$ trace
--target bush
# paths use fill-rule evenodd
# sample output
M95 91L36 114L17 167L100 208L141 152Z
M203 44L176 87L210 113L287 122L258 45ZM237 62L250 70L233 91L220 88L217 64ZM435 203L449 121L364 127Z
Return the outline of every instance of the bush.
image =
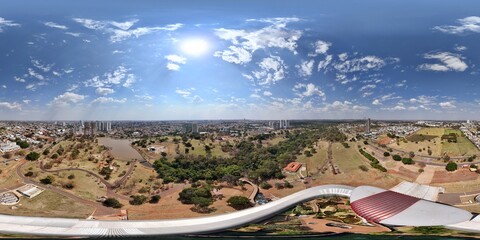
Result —
M131 200L128 202L132 205L140 205L144 204L147 200L148 198L144 195L133 195Z
M394 161L401 161L402 159L402 157L398 155L393 155L392 158Z
M384 154L384 157L386 157L390 156L390 153L388 152L384 152L383 156Z
M63 184L62 187L68 189L73 189L75 187L73 183L74 182L70 182Z
M158 203L161 198L161 196L159 195L152 195L150 200L149 203L153 204Z
M50 175L48 175L48 176L42 179L40 179L40 181L41 183L46 185L51 184L54 182L54 177Z
M115 208L119 208L123 207L123 203L122 205L117 199L113 198L107 198L103 203L104 206L109 207Z
M231 196L227 201L228 205L232 207L237 210L245 209L246 208L251 207L251 205L250 201L247 197L241 196Z
M364 165L360 165L359 167L362 171L367 172L368 172L368 167L367 167Z
M260 188L268 190L268 189L272 188L272 185L267 182L263 182L259 184Z
M26 159L30 161L33 161L38 160L39 156L40 158L40 154L34 151L30 152L28 155L27 153Z
M446 166L446 170L449 171L453 171L457 170L458 167L456 163L452 162L449 162Z
M413 162L412 158L403 158L402 161L403 164L410 165L414 164L414 160Z
M33 176L33 172L31 171L30 171L26 173L25 172L24 176L29 177Z
M76 175L72 174L67 177L67 178L71 180L75 178L75 176Z

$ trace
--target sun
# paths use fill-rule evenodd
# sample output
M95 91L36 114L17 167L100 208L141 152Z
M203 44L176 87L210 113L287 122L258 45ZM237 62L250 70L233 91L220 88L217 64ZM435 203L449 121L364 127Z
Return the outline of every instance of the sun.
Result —
M200 56L206 53L209 49L208 42L203 39L197 38L193 39L187 39L182 41L181 44L181 49L185 54L193 56Z

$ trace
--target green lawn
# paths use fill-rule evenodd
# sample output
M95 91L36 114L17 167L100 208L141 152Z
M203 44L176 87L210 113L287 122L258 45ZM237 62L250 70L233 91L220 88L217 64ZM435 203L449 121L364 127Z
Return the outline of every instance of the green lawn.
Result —
M340 143L334 143L332 147L333 163L339 166L341 172L345 172L346 173L350 172L354 170L358 170L360 165L366 165L369 169L371 168L367 161L362 159L362 157L358 151L358 148L355 143L349 143L350 147L346 148Z

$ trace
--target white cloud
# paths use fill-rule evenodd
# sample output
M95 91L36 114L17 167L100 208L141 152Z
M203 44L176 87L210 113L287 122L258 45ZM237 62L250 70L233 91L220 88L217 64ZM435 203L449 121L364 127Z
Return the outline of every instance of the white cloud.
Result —
M432 29L445 33L452 34L462 34L471 32L474 33L480 33L480 17L475 16L472 16L461 19L458 19L457 21L459 25L451 25L437 26Z
M406 86L406 80L403 80L395 84L395 87L402 87Z
M267 19L251 19L246 21L251 22L257 22L268 23L269 25L260 29L255 30L233 29L229 29L223 28L215 29L215 33L220 39L228 41L233 45L229 46L228 50L220 51L215 52L214 56L221 57L226 61L238 64L245 64L252 60L251 54L259 49L274 48L287 49L297 55L297 40L302 36L302 31L296 30L291 30L286 27L287 23L301 21L297 18L269 18Z
M376 85L374 84L369 84L362 86L359 90L360 92L368 90L375 89L376 87Z
M15 76L14 75L14 80L18 82L22 82L22 83L26 82L26 80L22 78Z
M300 65L296 65L297 70L298 69L300 76L305 77L311 76L313 71L313 66L315 61L312 59L313 60L302 61Z
M332 62L333 58L333 56L331 55L327 55L324 60L319 61L317 70L319 71L322 70L326 69L328 65Z
M263 59L258 65L262 69L259 71L253 71L252 73L254 77L258 80L260 85L265 85L274 84L280 80L284 79L286 72L286 66L281 58L277 56L271 56Z
M85 27L89 29L101 31L105 33L110 35L110 42L119 42L133 37L138 38L138 37L160 31L174 31L182 27L184 25L179 23L166 25L161 27L146 27L130 28L139 20L135 19L126 22L104 21L99 21L91 19L79 18L73 18L73 20L81 24Z
M469 66L461 59L463 58L461 55L448 52L439 52L435 53L428 53L424 55L424 59L432 59L440 61L442 63L426 64L422 64L418 66L419 70L442 71L442 72L449 71L453 71L462 72L466 70Z
M294 87L293 90L296 94L298 96L302 98L305 97L319 96L320 97L324 100L325 100L325 94L324 92L320 90L320 88L316 86L312 83L305 84L301 83L297 83Z
M21 104L20 104L16 102L0 102L0 108L2 108L12 110L21 110Z
M273 94L269 91L264 91L263 94L265 96L272 96Z
M58 107L64 107L69 105L72 103L78 103L84 100L86 96L84 95L77 94L72 92L65 92L65 93L58 96L54 98L52 102L48 105Z
M67 26L59 24L52 22L44 22L44 25L52 28L55 28L63 30L67 30L68 28Z
M16 23L11 20L8 20L4 18L0 17L0 32L3 32L5 27L17 27L21 25L17 23Z
M32 63L36 68L41 70L45 72L49 72L51 69L55 64L43 64L41 61L34 59L31 60Z
M191 95L191 91L187 89L177 89L175 92L183 97L187 97Z
M314 45L315 49L314 53L307 54L310 56L316 56L320 54L326 54L332 44L330 42L326 42L321 40L318 40Z
M34 84L28 84L28 86L27 84L25 88L28 90L35 91L36 89L36 85Z
M167 64L166 66L168 70L174 71L178 71L180 68L181 67L177 64L171 63L167 63Z
M65 32L65 34L75 37L80 37L81 35L81 33L71 32Z
M143 94L145 95L134 95L135 97L143 100L153 100L154 98L148 94Z
M97 88L95 92L100 95L106 95L111 94L115 92L113 89L109 88L100 87L98 88Z
M365 106L358 105L354 105L352 102L346 101L340 102L342 101L334 101L333 103L329 104L325 104L325 106L321 108L322 111L329 112L337 112L335 111L348 112L353 111L362 112L368 110L369 108Z
M458 45L456 45L454 49L455 50L460 52L464 51L468 49L466 46Z
M453 101L447 101L445 102L440 102L439 105L441 108L446 109L452 109L456 108L456 107Z
M254 98L263 98L261 96L255 93L253 93L249 95L251 96L249 97Z
M378 57L374 56L368 56L357 58L355 58L348 60L347 56L341 54L342 56L339 55L341 62L334 65L335 69L342 73L361 72L372 70L377 70L383 67L387 64L384 60Z
M38 73L33 69L32 68L28 68L28 73L30 76L35 78L39 80L45 80L45 77L42 75Z
M372 103L374 105L381 105L382 104L380 100L379 99L375 99Z
M379 97L372 102L373 105L382 105L383 102L390 100L402 98L399 96L395 96L395 94L393 93L389 93L391 94L387 94Z
M186 64L186 58L183 57L178 55L172 55L174 54L165 56L165 60L166 59L169 61L166 66L168 70L177 71L180 69L180 64Z
M227 50L220 51L216 51L214 54L215 57L220 57L225 61L232 63L239 64L244 64L250 62L252 58L252 54L248 51L243 48L235 46L229 46Z
M2 88L6 89L8 87L6 85L2 85Z
M110 97L99 97L97 98L91 102L93 104L98 103L102 104L103 103L124 103L128 100L126 98L118 99Z
M112 72L108 73L108 72L103 75L103 77L97 76L96 76L91 79L88 80L83 84L88 87L93 87L97 88L102 87L109 87L122 84L122 86L129 88L135 81L135 75L131 73L128 73L130 69L128 69L123 66L118 66L117 69Z
M178 55L168 55L164 57L166 58L164 59L168 59L167 60L175 63L184 64L186 63L186 58L183 57Z

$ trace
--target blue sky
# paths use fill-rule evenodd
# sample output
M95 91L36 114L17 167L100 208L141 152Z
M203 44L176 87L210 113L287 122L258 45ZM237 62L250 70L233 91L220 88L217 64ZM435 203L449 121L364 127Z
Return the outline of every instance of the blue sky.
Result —
M143 120L200 119L321 119L344 118L405 119L480 119L480 78L478 66L480 62L480 2L476 1L252 1L76 1L31 1L5 0L0 3L0 118L7 120L76 120L80 119Z

